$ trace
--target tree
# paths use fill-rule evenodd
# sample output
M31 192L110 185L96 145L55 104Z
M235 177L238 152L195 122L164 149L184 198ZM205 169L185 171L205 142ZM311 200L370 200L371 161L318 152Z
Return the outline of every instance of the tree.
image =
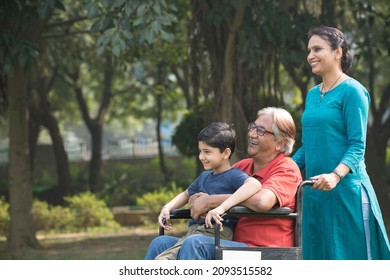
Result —
M37 144L41 126L45 127L49 132L53 144L57 173L57 187L53 195L53 200L58 204L63 202L62 198L71 193L71 179L67 154L65 150L64 144L57 121L53 113L53 109L49 100L49 93L52 89L54 83L57 78L57 69L55 69L51 72L47 71L36 65L31 72L37 75L30 75L29 79L31 84L33 84L32 79L36 81L35 85L29 87L28 94L30 118L29 119L29 146L31 153L31 167L33 167L33 161L35 157L35 153L34 152Z
M142 1L138 0L134 1L125 1L117 0L115 1L91 1L84 7L88 12L89 17L96 20L91 30L103 33L97 40L97 45L98 53L102 53L109 49L115 57L119 57L131 48L147 45L152 45L156 38L169 41L174 37L168 30L176 20L176 16L170 12L176 10L175 5L167 4L165 0L161 1L154 0ZM165 165L161 142L160 127L161 123L162 97L161 93L157 92L156 97L156 103L158 110L156 115L158 143L161 171L169 177L169 172ZM90 171L92 176L96 178L99 170L99 165L92 166L93 162L97 162L98 152L98 147L92 151L97 156L92 158ZM157 79L161 89L162 73L159 72ZM91 131L91 125L88 126Z
M234 78L234 66L236 57L237 37L244 17L246 6L246 1L240 0L234 10L231 21L226 23L226 40L223 58L223 77L220 85L216 93L216 97L217 103L215 107L215 118L228 123L233 123L234 119L233 115L235 102L234 101L234 88L233 84Z
M174 73L183 96L183 102L193 117L193 128L203 127L205 123L216 119L234 123L237 131L238 141L236 156L240 158L246 155L247 122L254 119L258 109L267 106L284 106L293 111L302 108L308 87L315 81L306 62L306 33L311 26L323 23L335 25L347 33L354 43L355 61L352 74L367 85L370 91L372 120L367 141L367 167L373 179L385 218L389 221L388 197L389 187L383 176L390 131L388 114L390 87L388 81L389 12L386 0L364 1L325 1L321 0L309 1L298 0L280 1L181 1L139 0L127 1L85 0L81 9L81 2L61 1L68 4L66 16L59 8L64 9L60 1L3 1L0 5L0 61L2 65L0 84L1 102L8 104L10 149L9 186L11 198L11 229L9 239L9 248L38 247L29 213L31 205L31 152L28 142L36 138L28 130L28 122L33 116L39 125L49 128L58 154L58 167L67 165L55 118L53 96L69 90L56 75L63 76L65 67L81 77L86 73L71 64L78 60L78 65L88 66L94 77L103 76L103 67L107 70L105 78L83 80L83 94L78 94L85 121L89 123L91 135L101 135L106 119L118 117L129 113L145 118L151 116L158 121L174 111L171 99L179 100L166 78L170 73ZM127 63L137 61L148 66L147 75L155 81L150 85L133 86L136 74L126 86L121 87L112 82L124 71L131 75ZM96 185L95 177L98 173L101 148L97 139L91 164L91 185ZM48 51L41 40L51 38L54 46L60 36L75 39L67 42L67 48L54 47ZM91 108L85 92L93 89L96 108ZM55 59L51 60L46 57L55 53L65 61L62 65ZM32 65L41 71L40 75L32 75ZM93 45L72 49L79 42ZM112 105L127 105L123 108L112 110ZM37 102L28 104L27 97ZM73 37L81 33L93 34ZM50 69L49 76L42 69ZM190 139L196 139L196 130ZM101 55L97 60L95 50ZM90 17L87 21L83 11ZM86 56L87 51L94 55Z
M10 214L11 218L9 234L7 241L7 246L10 251L15 251L25 247L38 248L39 244L36 238L31 214L32 198L30 156L28 128L29 113L27 99L27 75L31 59L38 54L35 45L39 44L40 35L54 6L50 3L57 4L50 1L39 4L38 1L7 1L7 3L1 1L1 37L0 46L2 62L7 78L7 96L9 103L9 180Z
M92 31L101 33L97 41L97 47L98 53L102 54L108 47L117 58L127 50L135 46L152 44L155 38L159 38L169 41L173 39L173 35L169 30L177 20L173 13L176 9L175 5L169 4L164 0L149 0L145 1L139 0L128 1L118 0L109 1L99 0L86 0L84 8L88 13L88 17L94 21Z
M385 78L382 83L382 78L389 75L389 67L390 62L389 58L390 50L389 46L390 24L390 9L386 1L374 1L374 3L368 3L364 1L358 1L356 5L351 5L351 10L355 20L359 28L356 30L352 27L348 27L347 32L350 32L357 47L354 64L356 65L354 73L360 77L362 83L366 83L371 99L370 110L372 114L371 124L368 129L367 136L367 150L366 154L367 168L376 191L378 194L378 199L380 203L385 221L390 221L390 187L386 181L385 173L386 159L388 145L390 138L390 82Z
M68 6L66 10L61 6L64 4L68 5L69 1L65 0L61 3L56 3L62 8L61 12L52 12L45 22L45 26L40 36L40 42L37 46L40 52L39 59L35 60L29 73L28 80L28 94L30 117L29 121L30 135L29 139L30 145L32 169L34 166L35 150L38 140L42 128L46 128L49 133L52 143L55 160L57 175L57 187L51 190L51 202L55 202L56 204L63 203L63 197L70 194L74 191L74 185L71 178L68 155L66 153L64 141L61 134L61 128L56 115L60 108L64 108L64 100L68 100L65 94L61 95L59 88L63 88L63 84L58 85L60 81L59 76L61 69L70 62L64 59L64 52L71 52L67 45L69 38L76 37L87 32L82 27L81 23L86 21L86 16L81 16L77 8ZM76 25L80 26L77 29L71 28Z
M29 60L38 54L38 48L42 33L55 7L65 9L60 1L9 1L1 4L2 27L0 31L2 35L0 44L4 67L8 79L7 97L9 101L9 139L10 143L9 182L11 213L11 222L8 246L10 250L16 250L26 247L38 247L38 243L35 237L30 211L32 203L31 174L28 127L29 115L27 99L27 82ZM140 31L137 36L141 42L151 42L155 34L159 34L167 39L170 35L164 31L162 26L168 25L175 19L159 13L171 8L163 1L133 1L129 2L121 1L102 1L101 5L97 2L90 2L88 14L94 16L101 12L100 7L104 10L94 28L104 31L101 39L98 43L98 50L102 53L106 46L110 45L114 54L118 55L132 44L132 32ZM136 15L133 25L134 29L131 29L130 20L132 15ZM109 18L114 15L121 15L119 19L114 17Z
M80 64L74 65L73 69L68 71L65 78L70 86L75 92L76 97L81 113L83 119L91 135L92 143L92 156L90 161L89 174L89 188L94 192L99 191L101 185L99 181L102 162L102 136L105 120L112 94L112 86L115 73L115 69L111 53L106 52L104 56L103 63L99 72L103 73L101 83L102 81L102 86L98 86L98 89L101 89L102 93L93 95L97 97L100 96L99 106L95 117L91 117L91 112L84 96L83 83L81 75Z

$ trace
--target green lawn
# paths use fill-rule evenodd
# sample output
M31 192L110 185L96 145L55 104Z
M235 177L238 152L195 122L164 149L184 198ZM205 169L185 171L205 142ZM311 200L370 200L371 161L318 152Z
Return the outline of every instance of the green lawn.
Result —
M111 233L84 233L60 234L38 235L38 239L42 247L40 250L28 250L15 254L6 253L4 250L6 243L5 239L0 240L0 259L7 260L99 260L142 260L150 242L158 233L158 229L153 229L140 227L134 228L127 228L123 227L120 231Z

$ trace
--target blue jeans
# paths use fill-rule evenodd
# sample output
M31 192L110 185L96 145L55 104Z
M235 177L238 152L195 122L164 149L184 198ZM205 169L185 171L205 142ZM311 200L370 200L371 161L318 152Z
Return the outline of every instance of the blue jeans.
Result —
M184 241L180 250L178 254L178 260L211 260L215 259L215 243L213 237L206 236L198 234L195 234L190 236ZM179 238L171 236L163 235L164 236L159 236L152 240L150 244L147 252L144 259L147 260L152 260L159 254L172 246L177 242ZM244 243L232 241L225 240L221 240L221 246L249 247Z

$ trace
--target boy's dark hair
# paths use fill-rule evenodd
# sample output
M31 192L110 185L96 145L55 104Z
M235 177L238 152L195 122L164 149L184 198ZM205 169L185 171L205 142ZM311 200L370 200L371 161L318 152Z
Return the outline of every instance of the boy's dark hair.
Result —
M222 152L228 147L231 151L231 156L235 150L236 140L236 135L235 130L231 127L233 126L226 123L216 122L212 122L199 133L198 137L198 141L201 141L212 147L217 148Z

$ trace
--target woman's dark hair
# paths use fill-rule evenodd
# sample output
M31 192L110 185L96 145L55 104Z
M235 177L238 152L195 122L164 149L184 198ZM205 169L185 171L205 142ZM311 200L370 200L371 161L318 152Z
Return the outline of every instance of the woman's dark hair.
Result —
M212 147L217 148L222 152L228 147L231 151L231 156L235 150L236 142L236 135L235 131L232 126L226 123L216 122L212 122L199 133L198 137L198 141L201 141Z
M325 26L320 26L318 27L314 27L309 30L308 35L308 39L315 35L320 37L328 42L332 50L337 50L340 46L342 50L341 67L342 71L345 73L349 71L352 65L352 56L347 43L344 35L341 31L336 28Z

